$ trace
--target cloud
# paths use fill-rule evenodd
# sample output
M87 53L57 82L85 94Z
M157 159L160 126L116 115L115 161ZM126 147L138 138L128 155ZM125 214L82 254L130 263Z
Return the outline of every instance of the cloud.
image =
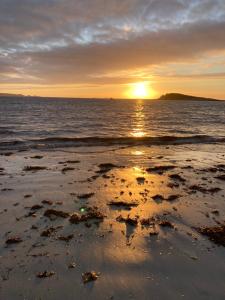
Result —
M78 0L74 1L44 0L0 0L0 82L27 82L47 84L52 83L103 83L112 80L117 83L126 81L129 77L110 78L104 74L126 70L128 72L134 69L199 58L205 53L209 53L213 51L223 51L225 47L224 33L225 29L225 0L125 0Z

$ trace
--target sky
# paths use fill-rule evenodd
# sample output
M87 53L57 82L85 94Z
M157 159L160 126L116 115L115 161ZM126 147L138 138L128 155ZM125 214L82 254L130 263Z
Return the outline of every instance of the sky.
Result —
M0 93L16 93L28 95L69 97L108 98L155 98L165 93L175 92L221 99L225 99L225 0L69 0L0 0Z

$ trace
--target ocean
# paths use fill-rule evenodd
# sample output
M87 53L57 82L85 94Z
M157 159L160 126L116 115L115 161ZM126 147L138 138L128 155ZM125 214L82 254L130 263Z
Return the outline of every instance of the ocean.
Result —
M13 149L18 150L26 150L35 148L48 149L55 149L64 147L97 146L144 145L208 143L225 143L225 102L221 101L172 101L142 100L80 99L34 98L0 98L0 150L7 150Z

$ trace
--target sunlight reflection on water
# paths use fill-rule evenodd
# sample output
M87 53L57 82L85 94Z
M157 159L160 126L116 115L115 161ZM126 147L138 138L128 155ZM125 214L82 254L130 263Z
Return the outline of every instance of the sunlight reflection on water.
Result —
M143 137L146 136L145 127L145 115L144 111L143 100L137 100L135 108L134 113L132 116L132 120L133 118L131 133L130 131L131 136L139 138L139 137Z

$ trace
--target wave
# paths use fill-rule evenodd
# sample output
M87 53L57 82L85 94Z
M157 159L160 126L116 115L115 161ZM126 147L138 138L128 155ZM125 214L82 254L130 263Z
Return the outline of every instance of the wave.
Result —
M198 144L225 143L225 137L223 136L216 137L204 135L194 135L190 136L170 136L148 137L84 137L80 138L60 137L52 137L22 141L17 140L5 142L0 142L0 150L6 150L13 149L17 150L40 149L52 149L68 147L79 147L116 146L137 146L166 145Z
M16 131L11 130L11 128L9 127L1 127L0 125L0 135L8 135L16 133L14 132Z

